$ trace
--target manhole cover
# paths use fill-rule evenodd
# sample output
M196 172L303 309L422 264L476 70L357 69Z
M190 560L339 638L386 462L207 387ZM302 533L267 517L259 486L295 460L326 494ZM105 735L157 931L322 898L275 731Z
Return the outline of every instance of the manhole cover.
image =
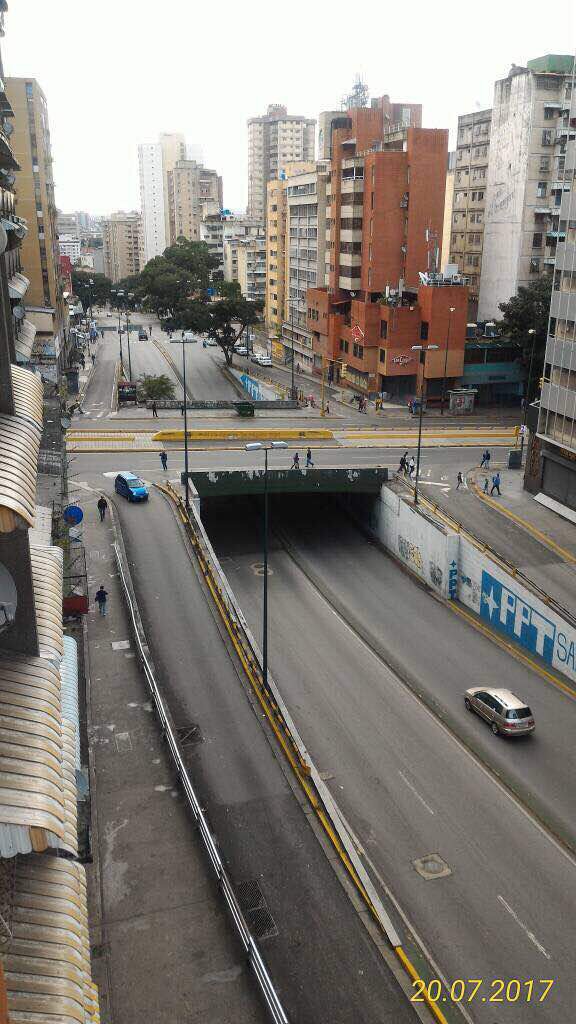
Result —
M437 853L433 853L412 861L416 870L424 879L429 880L448 876L453 873L445 861Z

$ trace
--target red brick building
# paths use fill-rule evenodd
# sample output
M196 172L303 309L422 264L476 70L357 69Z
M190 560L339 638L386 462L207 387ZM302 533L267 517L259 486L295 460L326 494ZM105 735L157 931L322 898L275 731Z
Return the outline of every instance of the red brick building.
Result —
M448 283L434 273L442 240L448 132L391 123L385 102L374 101L371 108L353 108L346 114L346 127L339 121L332 134L331 171L327 197L326 287L307 290L308 328L313 332L314 362L317 373L328 367L328 377L338 380L345 363L347 384L367 394L382 390L397 397L419 393L418 356L411 347L426 340L440 349L427 355L425 372L430 396L441 388L445 370L449 385L462 374L467 314L467 289L461 284ZM432 271L424 285L419 274Z

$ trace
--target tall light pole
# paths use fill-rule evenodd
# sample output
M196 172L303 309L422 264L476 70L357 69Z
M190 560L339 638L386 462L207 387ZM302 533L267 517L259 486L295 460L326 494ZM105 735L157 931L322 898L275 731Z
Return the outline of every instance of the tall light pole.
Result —
M268 513L268 451L272 449L287 448L287 443L283 441L272 441L266 445L261 442L246 443L245 448L248 452L263 449L265 453L264 492L263 535L263 616L262 639L262 673L263 685L267 688L268 678L268 524L269 520Z
M186 373L186 344L193 343L184 341L184 330L181 333L181 339L174 339L169 343L182 345L183 383L184 428L185 475L185 506L188 511L190 506L189 487L189 477L188 479L189 467L188 436L187 429L187 396Z
M449 317L447 335L445 354L443 380L441 398L441 416L444 412L445 395L447 374L447 365L449 346L451 322L452 315L455 311L455 307L449 307Z
M438 350L438 345L431 344L426 346L418 345L412 346L412 351L419 351L419 363L422 368L420 397L418 438L417 459L414 498L415 505L418 505L418 490L420 466L423 410L425 395L425 363L426 353L431 350Z
M92 300L92 287L94 283L93 279L89 278L88 284L89 288L89 292L90 314L90 319L91 321L93 317Z
M524 437L527 418L527 413L530 396L532 372L536 338L536 330L532 328L527 332L532 338L531 352L529 366L528 376L526 388L526 394L524 400L524 406L522 422L521 439L521 446L520 457L522 461L524 442Z
M131 359L130 338L130 327L129 310L127 307L125 312L126 320L126 325L127 339L128 353L129 375L129 380L132 381ZM127 299L132 300L134 296L134 293L127 293Z
M121 297L124 297L124 290L117 290L116 294L118 301L118 328L120 351L120 356L121 368L122 376L124 376L123 353L122 339L121 320Z

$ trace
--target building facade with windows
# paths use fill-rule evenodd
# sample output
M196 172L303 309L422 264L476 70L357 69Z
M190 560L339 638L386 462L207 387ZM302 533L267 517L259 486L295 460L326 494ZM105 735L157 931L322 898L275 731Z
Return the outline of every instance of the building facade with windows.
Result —
M307 325L312 334L315 372L327 372L328 380L344 380L362 393L385 392L395 396L414 395L422 385L417 355L411 346L427 339L439 347L428 355L425 370L426 380L436 383L446 375L448 381L461 377L467 315L467 288L439 277L438 271L444 212L448 132L388 123L383 104L373 101L370 108L354 108L347 112L346 125L333 130L326 203L326 287L310 288L307 293ZM420 275L429 272L432 283L424 287Z
M244 297L248 300L260 303L263 307L265 300L266 274L266 237L255 238L235 239L231 247L236 251L237 266L236 270L238 282Z
M164 202L164 181L162 161L162 150L159 143L147 143L138 145L138 159L144 259L144 264L155 257L163 253L167 245Z
M447 262L458 267L459 273L466 276L469 293L469 318L475 321L478 315L478 302L482 262L491 119L492 110L484 110L462 115L458 119L457 145L452 172L452 190L449 227L444 239L443 252L447 251Z
M215 170L208 169L192 160L179 160L167 174L168 188L169 236L172 245L181 236L193 241L200 241L200 227L205 208L211 211L221 209L223 204L222 195L222 179Z
M530 445L528 475L532 475L532 483L549 499L576 512L576 142L576 98L573 74L569 114L570 133L567 137L564 166L561 181L562 186L554 276L537 433Z
M80 262L81 252L81 239L72 235L61 234L58 238L58 245L60 254L68 256L73 264L74 265Z
M528 62L526 67L513 66L507 77L495 83L491 125L488 168L485 194L484 230L478 316L483 321L499 317L499 304L516 294L519 286L526 286L538 276L551 272L554 265L559 234L559 221L567 143L570 136L570 99L573 56L548 55Z
M143 265L142 226L141 215L136 211L129 212L119 211L111 215L103 224L103 249L104 273L114 282L139 273Z
M27 222L27 233L22 243L21 256L24 273L29 281L26 297L27 318L37 329L35 352L39 360L57 364L62 368L67 364L68 332L67 305L64 301L60 269L50 134L46 98L36 79L6 78L6 94L14 112L14 131L11 139L13 150L19 165L16 177L19 213Z
M284 278L285 288L284 317L281 336L284 362L291 362L292 357L305 369L312 370L314 361L312 334L308 326L307 315L307 289L318 286L323 287L325 282L326 216L326 189L329 163L323 162L296 173L286 179L286 230Z
M206 243L212 255L220 261L219 269L224 275L224 247L226 242L232 239L264 237L264 228L262 223L249 218L236 217L226 213L218 212L209 212L211 204L205 204L200 223L200 240ZM217 206L219 204L215 203L211 205Z
M315 120L295 115L288 115L286 107L279 105L269 105L266 115L248 119L248 196L247 215L264 223L266 214L267 194L267 184L278 177L283 166L287 163L297 161L313 161L315 149Z

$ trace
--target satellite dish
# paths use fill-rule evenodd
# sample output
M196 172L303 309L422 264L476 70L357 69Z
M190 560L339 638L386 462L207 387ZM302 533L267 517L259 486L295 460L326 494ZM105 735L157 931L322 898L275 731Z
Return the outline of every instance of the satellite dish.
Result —
M16 320L21 320L24 318L25 314L24 308L20 305L16 305L13 310L13 315Z
M0 222L0 253L3 253L6 249L8 242L8 237L6 231Z
M60 423L62 427L62 428L66 430L70 428L71 424L71 419L67 416L62 416L60 419Z
M2 127L5 135L9 137L11 136L14 130L14 126L13 123L5 119Z

